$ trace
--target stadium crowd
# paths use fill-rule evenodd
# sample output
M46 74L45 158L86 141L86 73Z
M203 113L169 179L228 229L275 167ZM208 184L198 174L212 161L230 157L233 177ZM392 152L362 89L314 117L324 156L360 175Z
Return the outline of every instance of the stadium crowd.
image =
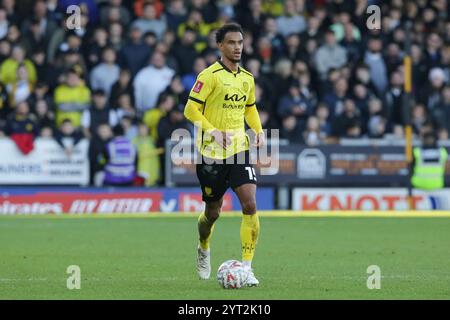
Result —
M402 108L404 73L403 61L407 31L411 37L411 45L414 102L412 112L413 131L417 135L432 130L442 139L447 139L450 130L450 7L446 0L394 0L390 1L342 0L216 0L139 0L133 1L111 0L0 0L0 135L11 136L25 155L32 150L34 137L53 137L70 157L74 145L83 138L90 139L91 182L104 164L103 149L113 136L123 136L137 146L136 165L145 185L162 183L160 168L163 158L164 142L176 128L192 129L182 114L185 102L199 72L219 58L213 31L224 23L234 21L241 24L245 32L242 65L255 76L257 105L264 129L280 129L280 136L292 143L315 145L337 141L341 138L403 138L404 112ZM381 8L380 29L369 29L367 7L374 4ZM79 5L81 15L78 20L65 10L72 4ZM412 29L408 32L404 26L411 21Z

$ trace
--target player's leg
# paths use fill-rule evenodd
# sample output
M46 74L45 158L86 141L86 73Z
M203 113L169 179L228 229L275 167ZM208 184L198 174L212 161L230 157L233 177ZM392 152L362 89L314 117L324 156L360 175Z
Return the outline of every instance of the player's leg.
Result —
M222 205L223 201L223 196L220 200L211 202L206 202L205 211L199 216L198 223L199 242L199 246L204 250L209 250L209 244L212 233L214 229L214 225L215 221L219 218Z
M199 244L197 250L197 271L200 279L206 280L209 279L211 272L211 264L209 243L212 233L214 229L214 223L219 217L223 201L223 196L220 200L216 201L206 202L205 211L199 216L198 222Z
M201 184L202 194L202 198L205 203L205 210L199 217L198 222L199 244L197 250L197 269L200 279L209 279L211 271L210 254L210 247L209 245L215 222L219 217L223 201L223 196L228 186L226 182L226 168L222 165L214 164L210 165L204 164L197 164L197 175Z
M230 184L239 199L243 213L240 232L241 238L242 254L242 258L244 266L249 269L250 273L249 279L247 285L252 286L256 286L260 283L255 277L253 273L251 264L253 259L260 229L259 218L257 214L256 201L256 178L255 171L251 164L250 164L248 151L247 153L246 151L244 163L238 163L232 166L230 174Z
M243 214L242 219L240 232L242 249L242 256L243 264L251 270L251 265L254 255L260 229L259 218L256 209L256 184L244 184L234 189L237 195L241 204Z

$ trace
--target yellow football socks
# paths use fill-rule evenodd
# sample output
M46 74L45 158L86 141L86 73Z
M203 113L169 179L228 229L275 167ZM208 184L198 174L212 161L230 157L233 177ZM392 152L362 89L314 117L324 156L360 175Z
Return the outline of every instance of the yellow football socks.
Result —
M200 247L204 250L208 250L209 246L210 239L214 229L214 223L211 223L204 213L203 213L199 216L198 220L198 224L199 238Z
M240 232L242 249L242 259L245 264L246 261L250 265L253 258L256 245L259 234L260 227L258 214L256 213L252 215L243 214Z

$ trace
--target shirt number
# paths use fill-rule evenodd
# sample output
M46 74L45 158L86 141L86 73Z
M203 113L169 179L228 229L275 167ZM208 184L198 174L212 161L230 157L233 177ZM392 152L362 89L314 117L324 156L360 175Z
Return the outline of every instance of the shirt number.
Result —
M255 169L252 167L245 167L245 170L247 170L249 177L250 181L251 180L257 181L256 176Z

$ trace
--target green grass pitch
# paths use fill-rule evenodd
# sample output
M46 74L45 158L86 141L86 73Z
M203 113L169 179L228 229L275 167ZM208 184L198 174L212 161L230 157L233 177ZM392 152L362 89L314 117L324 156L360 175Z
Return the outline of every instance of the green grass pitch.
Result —
M215 278L215 272L222 261L240 258L239 230L241 218L223 217L218 221L212 240L212 278L206 282L198 280L195 267L197 236L195 217L90 218L18 217L0 217L0 299L252 299L450 299L450 218L409 218L261 217L261 233L254 261L255 273L261 283L260 287L235 290L221 289ZM78 265L81 270L81 290L69 290L66 286L68 265ZM366 285L369 265L378 265L381 270L381 289L369 290Z

